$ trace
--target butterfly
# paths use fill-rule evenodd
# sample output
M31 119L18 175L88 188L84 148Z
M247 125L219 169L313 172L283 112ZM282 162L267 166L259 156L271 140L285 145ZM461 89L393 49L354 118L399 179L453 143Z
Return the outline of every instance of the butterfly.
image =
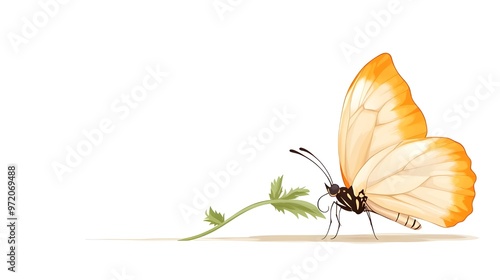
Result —
M336 198L330 207L330 223L326 237L332 224L332 210L334 206L338 225L337 232L333 238L337 237L340 227L340 211L344 210L358 214L367 213L373 233L376 239L370 213L375 213L416 231L422 227L418 219L427 221L442 227L451 227L464 220L473 210L472 204L475 196L474 185L477 177L471 168L471 161L463 146L452 139L440 137L427 137L427 127L424 115L412 99L409 87L397 71L390 55L384 52L372 60L363 67L350 85L343 104L338 137L338 152L343 183L345 187L334 184L331 175L321 161L305 148L290 151L306 158L320 168L327 178L326 195Z

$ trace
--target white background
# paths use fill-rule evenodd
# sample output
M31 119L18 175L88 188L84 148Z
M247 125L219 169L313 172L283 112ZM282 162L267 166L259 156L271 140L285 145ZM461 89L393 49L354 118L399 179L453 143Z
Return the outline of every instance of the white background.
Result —
M345 278L352 279L477 279L477 274L495 273L497 263L490 256L499 250L497 219L498 175L498 133L500 87L498 83L478 99L474 90L482 86L481 79L500 81L498 27L500 23L496 2L414 1L267 1L70 1L50 7L53 15L43 24L43 1L3 1L0 5L0 129L0 165L4 171L9 163L18 164L19 231L18 274L7 272L7 263L0 265L1 279L326 279ZM412 88L413 98L426 116L430 134L448 136L463 144L472 160L477 179L473 214L453 228L444 229L424 221L420 234L464 235L478 237L474 240L389 243L250 242L234 241L96 241L105 238L179 238L196 234L211 227L203 221L203 212L209 205L229 216L245 206L268 198L270 181L283 174L285 188L307 186L312 192L304 199L313 203L324 191L325 177L311 164L287 151L291 148L306 147L317 154L328 167L337 184L341 182L337 154L337 137L340 111L347 87L363 65L383 51L391 54L398 70ZM242 237L258 235L321 235L326 231L327 220L304 219L277 212L269 205L243 215L208 237ZM86 139L82 131L96 130L103 119L109 119L114 127L86 156L59 180L53 167L55 163L65 164L68 151ZM170 72L126 117L113 110L111 105L132 92L148 74L148 67ZM212 179L210 172L221 173L231 161L239 163L239 174L230 176L228 185L207 200L204 208L193 205L193 200ZM293 118L251 157L249 139L266 132L277 111L285 109ZM341 234L372 234L366 216L344 213ZM380 217L373 217L377 233L416 234L408 229ZM0 234L2 260L6 259L7 229L3 218ZM2 216L6 216L6 187L1 187ZM27 22L41 25L24 37ZM347 56L341 49L349 43L357 51ZM198 214L182 215L182 207L192 207ZM231 7L228 11L215 10L214 3ZM305 273L295 276L291 271L296 265ZM376 15L390 15L377 23Z

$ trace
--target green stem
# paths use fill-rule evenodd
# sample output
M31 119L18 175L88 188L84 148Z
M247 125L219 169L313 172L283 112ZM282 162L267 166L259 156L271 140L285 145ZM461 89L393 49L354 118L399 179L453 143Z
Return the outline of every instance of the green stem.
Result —
M211 229L197 235L196 235L178 240L181 241L187 241L196 239L202 237L211 233L217 230L236 218L246 212L260 206L270 204L290 203L290 201L288 200L284 200L274 199L272 200L267 200L255 203L248 206L242 209L230 217L221 224L216 226Z

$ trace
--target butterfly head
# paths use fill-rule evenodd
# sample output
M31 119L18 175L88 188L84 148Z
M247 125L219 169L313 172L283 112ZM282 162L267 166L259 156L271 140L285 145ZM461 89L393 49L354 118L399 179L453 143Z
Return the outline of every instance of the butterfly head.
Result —
M335 184L331 184L329 187L325 182L325 186L329 195L333 197L337 195L339 193L340 189L339 185Z

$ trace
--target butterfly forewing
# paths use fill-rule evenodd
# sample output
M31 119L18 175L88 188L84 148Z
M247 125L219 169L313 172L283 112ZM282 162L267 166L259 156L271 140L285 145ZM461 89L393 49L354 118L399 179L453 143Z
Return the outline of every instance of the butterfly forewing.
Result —
M390 55L385 53L380 55L372 60L361 70L352 83L347 93L343 107L338 139L340 164L344 183L347 188L351 186L357 173L369 158L384 149L407 139L425 137L427 132L425 120L420 110L413 101L408 86L399 74L394 66Z

